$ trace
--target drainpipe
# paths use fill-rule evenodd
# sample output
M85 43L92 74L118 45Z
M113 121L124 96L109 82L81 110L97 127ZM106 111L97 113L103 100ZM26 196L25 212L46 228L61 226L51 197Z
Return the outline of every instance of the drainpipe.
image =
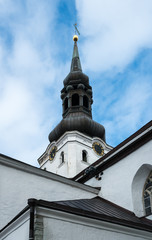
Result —
M30 217L29 232L29 240L34 240L34 215L36 203L36 199L28 199L28 204L30 208Z

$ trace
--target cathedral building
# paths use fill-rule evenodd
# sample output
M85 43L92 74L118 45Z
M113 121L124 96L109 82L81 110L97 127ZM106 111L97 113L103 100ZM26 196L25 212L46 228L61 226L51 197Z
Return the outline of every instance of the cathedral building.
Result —
M117 146L113 148L106 143L105 132L105 127L96 122L92 118L92 109L93 97L92 88L89 83L89 77L82 72L77 43L78 38L75 34L73 38L74 42L74 46L70 72L63 81L63 88L61 91L61 97L63 110L61 122L49 133L49 144L43 154L39 157L38 162L41 168L37 168L6 156L0 153L0 213L1 217L0 226L1 230L0 235L0 239L5 240L18 240L22 239L37 240L46 240L51 239L58 240L62 239L73 240L79 239L86 240L98 239L105 240L139 240L152 239L152 130L152 120L132 135Z

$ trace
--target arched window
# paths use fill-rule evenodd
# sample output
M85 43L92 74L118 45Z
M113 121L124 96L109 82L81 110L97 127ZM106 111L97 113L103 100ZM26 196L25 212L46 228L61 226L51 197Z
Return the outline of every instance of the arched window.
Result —
M64 163L64 152L61 152L61 164Z
M87 162L87 153L84 149L82 152L82 161Z
M152 170L151 172L145 183L143 196L144 198L144 203L145 211L146 215L150 215L152 212Z
M146 213L144 199L145 197L145 202L146 200L146 195L144 196L146 189L146 183L150 177L152 173L152 165L148 164L143 164L137 171L133 179L132 184L132 194L133 206L134 212L136 216L141 217L145 216L145 211ZM148 210L147 211L148 213Z
M89 107L89 101L87 96L85 96L87 95L83 96L83 106L87 108Z
M72 106L78 106L79 104L79 95L77 94L73 94L72 97Z
M68 98L65 98L64 103L64 109L65 111L68 107Z

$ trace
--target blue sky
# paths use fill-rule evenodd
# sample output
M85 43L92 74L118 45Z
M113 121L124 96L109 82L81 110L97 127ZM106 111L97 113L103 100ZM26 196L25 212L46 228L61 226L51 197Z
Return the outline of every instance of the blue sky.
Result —
M62 118L62 105L60 97L60 91L63 86L63 80L69 72L73 48L73 42L72 37L74 33L73 23L77 22L79 30L81 34L78 41L79 53L83 70L90 77L90 83L93 88L93 119L98 122L104 125L106 129L106 140L109 145L115 146L125 139L151 120L152 110L152 29L151 25L152 19L152 0L146 0L71 0L0 0L0 109L1 113L0 122L0 152L4 154L33 165L38 166L37 159L45 150L48 144L48 134Z

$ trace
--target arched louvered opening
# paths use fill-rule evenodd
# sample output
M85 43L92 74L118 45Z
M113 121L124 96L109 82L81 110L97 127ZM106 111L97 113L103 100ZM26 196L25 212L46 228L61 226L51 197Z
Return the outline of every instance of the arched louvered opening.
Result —
M64 112L68 107L68 98L65 98L64 103Z
M77 94L73 94L72 97L72 106L78 106L79 104L79 95Z
M87 95L83 96L83 106L88 109L89 105L89 100L87 96L85 96Z

